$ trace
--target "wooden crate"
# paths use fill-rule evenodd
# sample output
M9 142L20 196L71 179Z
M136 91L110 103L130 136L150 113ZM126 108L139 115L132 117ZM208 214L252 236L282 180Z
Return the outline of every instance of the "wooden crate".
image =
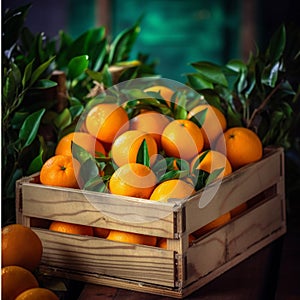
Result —
M282 148L270 148L265 150L264 158L258 162L245 166L226 177L218 187L217 193L207 205L200 208L203 194L214 190L218 182L213 183L204 191L200 191L188 199L163 203L141 199L64 188L44 186L38 183L38 174L18 181L16 202L17 212L17 222L33 228L42 240L44 250L40 270L46 274L93 283L135 290L178 298L183 298L207 283L285 233L286 227L284 177L284 154ZM157 236L167 238L167 249L155 247L117 242L95 237L66 234L50 231L46 228L31 227L33 218L56 220ZM226 224L208 232L189 244L189 235L206 224L237 207L247 202L247 209L234 217Z

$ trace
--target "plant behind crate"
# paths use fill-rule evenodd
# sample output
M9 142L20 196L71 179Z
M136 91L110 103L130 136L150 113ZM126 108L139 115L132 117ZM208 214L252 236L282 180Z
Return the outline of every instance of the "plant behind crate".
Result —
M67 132L75 128L78 118L89 99L105 88L119 82L133 78L154 75L155 64L147 62L149 55L139 54L136 60L128 61L132 48L140 30L139 21L131 27L118 34L112 42L107 39L104 27L90 29L74 40L61 30L56 38L50 39L43 33L34 34L23 24L31 5L27 5L16 9L6 11L3 16L2 57L2 147L2 225L13 222L15 217L15 183L20 177L39 171L45 160L52 155L58 139Z
M282 25L272 36L265 51L261 51L257 48L255 53L251 54L247 63L234 59L223 65L218 65L205 61L194 62L190 64L196 71L187 75L187 83L201 95L211 104L216 106L224 112L228 121L228 127L239 126L245 126L257 132L265 146L276 145L284 147L286 151L286 161L287 199L290 193L296 195L295 189L299 190L300 166L299 128L300 122L299 114L300 82L300 29L291 25L289 26Z

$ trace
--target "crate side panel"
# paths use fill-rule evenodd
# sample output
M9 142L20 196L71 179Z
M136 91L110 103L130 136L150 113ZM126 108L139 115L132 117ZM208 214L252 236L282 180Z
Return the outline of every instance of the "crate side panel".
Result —
M220 186L217 182L208 187L202 192L190 198L186 203L186 229L189 234L201 227L223 214L228 212L234 208L250 199L278 182L282 177L281 169L282 155L282 149L277 149L269 155L257 162L244 167L236 171L224 179Z
M160 203L154 203L146 201L137 201L115 197L108 194L96 193L86 194L79 190L54 188L37 184L22 184L23 214L27 216L36 217L45 219L56 220L80 224L113 229L172 238L174 235L174 210L172 205L157 205Z
M241 217L234 220L223 227L200 240L187 250L187 255L188 263L187 265L188 279L185 284L186 285L198 280L221 267L225 263L229 262L237 257L241 254L241 262L243 254L250 248L271 236L275 232L285 228L282 211L282 197L278 195L246 213ZM220 251L216 253L216 243L220 247ZM230 269L230 262L226 267Z
M101 275L115 277L170 287L174 286L175 271L174 252L170 251L164 251L158 248L144 246L110 241L103 239L75 235L63 234L40 229L34 229L41 239L43 244L44 250L41 263L47 266L67 269L70 273L78 271L82 272L86 274Z

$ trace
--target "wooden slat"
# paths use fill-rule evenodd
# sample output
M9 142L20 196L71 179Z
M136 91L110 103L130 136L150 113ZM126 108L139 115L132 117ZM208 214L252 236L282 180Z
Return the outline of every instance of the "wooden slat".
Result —
M64 268L66 273L76 273L76 271L83 272L88 277L99 276L103 275L112 277L116 277L165 286L174 287L175 283L174 279L175 275L174 252L170 251L164 251L158 248L150 247L139 245L116 242L92 237L75 235L64 234L41 229L34 229L42 241L44 250L41 263L52 268Z
M190 233L205 225L219 216L230 211L231 210L241 204L275 184L282 178L282 161L281 157L283 154L282 149L276 149L261 160L253 164L250 164L236 171L224 179L221 185L218 186L218 182L211 185L201 193L195 195L186 201L186 229L188 233ZM202 205L202 201L206 202L205 198L210 200L203 208ZM214 195L214 197L210 197L210 195ZM206 195L203 199L203 195Z
M177 227L174 215L178 209L177 203L159 203L151 201L126 197L117 197L113 195L102 193L88 192L79 190L62 188L51 187L38 184L24 183L22 186L23 210L23 214L27 216L56 220L99 227L107 228L158 236L173 238Z

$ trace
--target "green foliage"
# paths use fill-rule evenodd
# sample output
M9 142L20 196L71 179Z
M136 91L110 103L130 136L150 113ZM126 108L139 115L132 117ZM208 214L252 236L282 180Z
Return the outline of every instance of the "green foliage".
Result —
M236 126L245 126L257 132L265 146L270 145L279 145L289 149L290 145L290 129L292 128L295 115L296 101L299 101L300 54L299 35L299 30L291 29L287 32L286 28L283 24L273 35L266 50L261 53L258 49L256 54L251 54L247 63L237 60L232 60L223 66L204 61L196 62L191 64L195 69L195 73L187 74L188 84L206 99L209 103L218 107L224 112L227 118L229 127Z
M15 181L25 175L29 175L40 170L46 159L53 155L57 141L65 134L74 130L85 107L107 88L121 81L154 74L155 65L147 62L149 56L139 54L136 60L128 61L133 46L140 31L139 21L130 28L124 30L110 43L104 27L89 29L77 38L73 39L63 31L59 32L57 37L50 39L42 33L34 34L28 28L23 25L31 4L19 8L5 11L3 15L2 50L2 179L2 198L6 205L3 216L4 222L9 222L9 218L14 218ZM86 167L82 168L82 172L86 172L85 177L92 177L88 185L90 189L103 189L104 185L95 180L95 167L92 167L95 159L90 157L85 163ZM97 168L110 175L112 166L97 160ZM54 70L62 71L65 76L65 82L53 81ZM55 87L60 87L65 93L60 97L53 92Z

